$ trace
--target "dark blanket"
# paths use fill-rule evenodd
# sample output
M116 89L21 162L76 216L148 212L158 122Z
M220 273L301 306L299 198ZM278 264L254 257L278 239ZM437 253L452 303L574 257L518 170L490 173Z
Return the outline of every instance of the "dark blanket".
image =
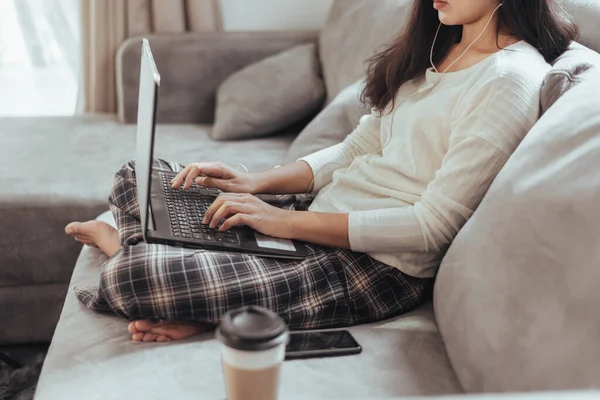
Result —
M23 366L18 362L4 354L0 352L0 400L33 400L36 385L40 374L43 361L43 355L37 358L28 365Z

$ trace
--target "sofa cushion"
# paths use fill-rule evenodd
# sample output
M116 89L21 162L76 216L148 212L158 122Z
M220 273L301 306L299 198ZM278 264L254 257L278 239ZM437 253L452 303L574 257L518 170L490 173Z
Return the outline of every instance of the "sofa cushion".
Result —
M325 88L321 75L315 44L311 43L298 46L253 64L231 75L218 89L215 124L211 137L216 140L236 140L267 136L315 114L322 107L325 96Z
M299 135L291 146L286 159L288 163L294 162L300 158L308 155L341 142L351 133L358 124L361 117L370 113L369 107L366 107L360 100L360 94L364 85L363 79L343 90Z
M581 29L581 35L580 42L584 45L596 51L600 52L600 29L598 29L598 21L600 21L600 2L596 0L561 0L559 5L565 9L570 14Z
M545 113L557 100L569 90L582 81L582 78L591 67L600 70L600 54L578 43L572 43L569 50L556 60L546 78L542 88L540 97L541 105L541 114Z
M406 22L409 9L412 2L408 0L378 0L376 6L372 0L335 0L327 22L319 37L321 62L328 92L327 103L331 102L340 91L365 74L365 60L376 53L378 48L388 43L395 38ZM596 51L600 51L600 31L597 24L600 19L600 3L596 0L564 0L559 3L571 15L581 28L581 43Z
M21 336L22 340L50 340L62 301L81 245L63 233L65 225L71 221L93 219L98 213L107 209L107 200L114 174L123 163L135 156L135 126L118 124L111 116L83 116L64 118L2 118L0 124L0 188L0 326L0 343L19 341L23 316L38 324L38 330L25 327L31 331L29 335ZM218 143L210 140L208 126L170 125L158 127L156 156L186 163L191 161L218 160L235 165L240 162L252 170L264 170L282 162L293 138L290 134L274 138L232 143ZM23 304L27 313L14 315L11 308L16 304ZM31 292L36 292L36 298L43 303L34 303ZM24 298L14 298L13 293L17 293Z
M73 118L3 118L0 124L0 187L0 266L0 287L51 283L68 282L80 247L74 240L63 235L64 225L74 219L90 219L107 208L107 201L114 174L121 166L135 155L135 126L118 124L111 116L86 116ZM218 160L234 165L242 163L251 170L264 170L282 162L293 139L292 135L282 135L275 138L233 143L219 143L209 140L210 126L164 125L157 128L156 156L184 163L205 160Z
M458 235L442 263L435 290L436 316L453 365L464 388L469 392L550 390L597 387L600 380L600 323L598 283L600 279L600 175L597 170L600 153L600 73L592 68L585 74L584 81L561 97L531 131L500 173L474 216Z
M391 42L399 33L405 20L412 0L336 0L333 5L328 19L319 37L319 49L323 72L327 87L327 103L331 102L342 90L365 75L365 60L376 54L381 47Z
M36 393L36 400L73 399L99 400L132 398L155 399L225 399L220 360L219 346L212 333L169 344L145 344L132 342L127 331L127 321L111 315L94 313L78 304L71 290L74 286L97 285L101 264L107 259L99 250L85 247L77 263L63 312L45 362ZM375 325L351 328L353 334L364 348L360 356L285 362L283 366L281 399L347 399L386 398L401 395L427 395L461 393L438 332L430 303L404 316ZM110 215L106 214L100 218L114 224Z
M68 288L68 283L32 285L26 286L0 287L0 345L49 342L56 328ZM0 395L3 391L0 387Z

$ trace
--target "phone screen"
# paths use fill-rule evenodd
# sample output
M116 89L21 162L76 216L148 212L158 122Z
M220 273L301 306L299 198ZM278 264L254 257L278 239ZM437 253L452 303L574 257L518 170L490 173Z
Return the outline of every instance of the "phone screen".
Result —
M290 340L286 348L286 353L296 353L319 352L327 353L333 351L351 349L360 349L360 346L350 333L345 330L339 331L291 333Z

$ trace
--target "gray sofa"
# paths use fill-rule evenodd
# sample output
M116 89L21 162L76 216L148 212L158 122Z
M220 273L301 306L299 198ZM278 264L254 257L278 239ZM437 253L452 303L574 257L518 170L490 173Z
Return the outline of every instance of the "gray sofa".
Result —
M104 257L98 250L85 247L74 264L81 247L61 233L65 224L73 220L86 220L104 212L113 173L134 154L135 126L120 124L114 116L93 115L71 118L3 119L0 126L3 190L0 199L0 344L52 340L37 391L36 399L111 399L134 398L161 399L224 398L217 346L211 334L168 345L131 343L125 322L113 316L94 314L80 307L68 287L96 284ZM584 351L571 340L577 337L581 346L590 342L590 335L600 337L600 323L589 307L554 307L554 302L531 302L540 308L505 306L504 292L514 304L522 300L509 289L522 280L515 268L524 257L512 258L514 272L483 285L469 269L474 262L502 269L503 256L512 252L508 244L491 254L476 243L487 208L485 202L450 251L437 283L434 301L403 317L373 325L351 328L365 350L360 357L285 363L282 398L361 399L421 395L463 395L467 393L583 389L600 387L600 345L591 343ZM399 31L409 0L379 0L376 8L371 0L337 0L324 30L318 35L310 33L272 33L151 36L150 40L162 75L157 150L157 156L182 162L214 159L235 165L239 161L252 170L263 170L286 161L288 150L298 131L292 130L264 139L233 142L214 142L210 138L217 86L232 73L256 61L300 43L318 40L322 70L328 92L328 101L364 75L364 60ZM581 122L569 119L580 111L589 120L600 113L596 60L591 60L586 76L564 76L571 91L547 110L539 126L566 135ZM126 41L119 52L117 68L120 121L135 122L139 56L139 40ZM592 0L564 0L564 4L582 27L582 44L600 51L600 5ZM531 316L552 311L563 324L541 323ZM510 204L517 190L494 186L490 191L508 196L499 204ZM600 398L597 392L553 394L558 398ZM588 290L576 292L586 304L597 304L600 298ZM338 114L339 124L356 125L355 114ZM576 273L600 281L598 273L583 269ZM532 258L537 254L537 246L547 251L545 241L529 247ZM533 146L544 145L543 135L538 134ZM541 274L560 275L561 271L542 270ZM546 349L535 347L551 336ZM65 294L60 322L53 332ZM554 354L562 344L570 351ZM569 293L557 283L550 288ZM105 213L99 217L112 223L110 215ZM538 329L552 331L555 335L540 334ZM587 332L588 336L577 335L575 328ZM506 312L514 309L515 321ZM529 335L512 337L523 330ZM570 304L568 295L561 304ZM537 292L549 296L541 287ZM524 216L509 215L513 220ZM522 229L526 238L527 223Z

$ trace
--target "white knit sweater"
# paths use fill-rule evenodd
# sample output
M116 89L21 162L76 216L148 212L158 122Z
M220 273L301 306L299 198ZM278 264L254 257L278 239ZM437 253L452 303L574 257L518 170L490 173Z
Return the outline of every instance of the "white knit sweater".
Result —
M479 205L493 180L539 117L539 94L542 83L550 67L536 49L525 42L519 42L491 56L473 67L453 73L441 74L428 70L424 79L406 84L398 92L395 111L381 115L377 113L362 118L359 125L344 142L303 158L311 167L315 176L315 190L318 194L310 209L316 212L349 213L349 238L352 250L365 253L414 277L431 277L435 275L445 252L454 238Z

